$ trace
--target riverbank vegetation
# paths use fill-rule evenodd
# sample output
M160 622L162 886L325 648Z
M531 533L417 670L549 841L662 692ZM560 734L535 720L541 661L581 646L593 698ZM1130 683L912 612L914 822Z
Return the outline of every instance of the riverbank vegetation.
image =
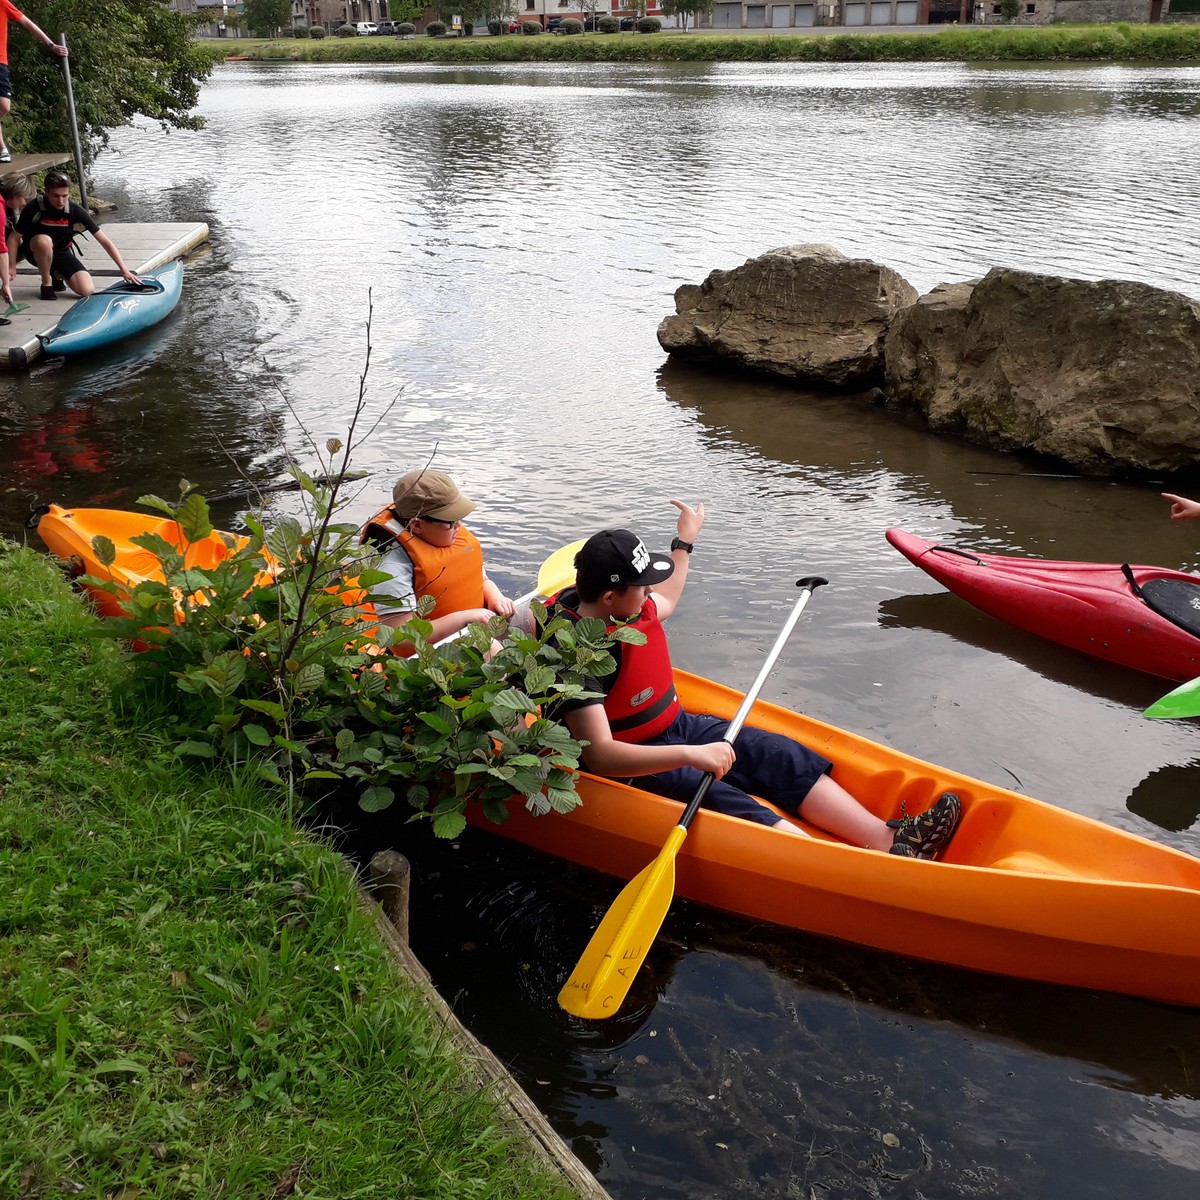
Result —
M527 1156L415 990L396 977L339 855L297 829L244 768L197 775L182 769L173 744L156 731L163 714L131 705L128 665L45 556L0 541L0 769L0 841L4 874L0 903L0 1085L8 1121L0 1147L0 1196L69 1195L182 1198L226 1196L487 1197L567 1200L569 1190Z
M936 32L809 33L780 34L755 31L665 31L658 34L514 35L442 39L418 36L410 40L387 38L245 40L203 44L215 61L238 54L255 61L276 61L380 63L403 62L468 63L520 62L773 61L820 62L1022 62L1045 61L1182 62L1200 60L1200 24L1121 24L943 27Z
M110 131L141 117L175 128L197 128L201 120L194 113L201 84L211 70L212 58L194 38L195 17L146 0L46 0L30 12L39 25L53 39L65 33L69 50L73 98L85 159L88 163L107 143ZM5 123L6 138L14 152L56 152L70 149L70 124L62 62L22 29L14 27L9 41L10 67L18 99Z

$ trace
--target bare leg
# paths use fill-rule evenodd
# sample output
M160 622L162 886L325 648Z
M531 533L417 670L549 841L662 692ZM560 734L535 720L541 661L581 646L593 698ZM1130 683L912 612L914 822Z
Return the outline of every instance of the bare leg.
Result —
M0 123L6 118L11 108L11 99L7 97L0 97ZM7 149L3 134L2 126L0 126L0 150Z
M66 281L71 290L81 297L87 297L94 294L95 288L93 278L87 270L81 270L71 276Z
M805 820L850 844L887 852L892 848L893 832L882 819L876 817L827 774L821 777L804 799L800 812Z
M51 266L53 257L53 244L49 236L42 234L36 234L31 237L29 245L34 261L40 272L42 286L47 287L52 286Z

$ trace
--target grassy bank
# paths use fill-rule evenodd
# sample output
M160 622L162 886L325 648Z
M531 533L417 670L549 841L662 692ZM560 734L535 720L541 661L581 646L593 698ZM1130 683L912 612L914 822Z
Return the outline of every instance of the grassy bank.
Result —
M497 1106L476 1086L417 992L398 981L337 855L301 833L246 783L184 774L142 715L114 711L124 671L111 644L92 638L94 622L43 556L0 542L0 771L0 1091L7 1115L0 1148L0 1196L282 1197L565 1198L571 1194L498 1128Z
M350 62L357 63L426 62L430 63L692 61L903 62L1103 61L1126 62L1188 62L1200 59L1200 24L1060 25L1041 27L947 27L937 32L845 34L680 33L565 36L547 35L398 40L393 38L337 38L207 43L216 57L241 53L256 61Z

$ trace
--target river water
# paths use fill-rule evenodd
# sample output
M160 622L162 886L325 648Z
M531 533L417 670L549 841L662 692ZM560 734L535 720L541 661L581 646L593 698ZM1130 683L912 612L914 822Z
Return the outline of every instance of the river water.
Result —
M289 452L306 459L301 423L319 440L343 432L357 393L371 311L368 403L382 422L355 462L373 472L356 503L364 518L384 501L393 474L434 457L480 502L475 521L494 575L512 594L526 590L549 551L606 524L629 524L660 548L673 536L671 495L708 505L685 602L671 623L677 662L733 684L748 684L790 607L798 575L827 575L765 694L914 753L1197 854L1200 850L1200 729L1139 716L1166 685L1044 644L968 609L899 557L882 537L888 525L990 551L1196 567L1200 529L1170 523L1154 485L1090 481L934 437L853 398L816 396L667 364L654 335L677 286L776 246L816 241L891 264L921 290L1004 264L1089 278L1127 277L1200 296L1195 167L1200 71L1192 68L728 65L447 68L220 66L202 94L203 132L120 131L96 168L94 192L117 200L124 220L207 220L213 248L189 267L183 303L167 325L107 356L0 380L0 529L18 534L30 498L124 506L185 476L219 492L243 475L272 480ZM624 1014L603 1027L582 1028L554 1005L558 983L616 890L612 882L474 837L432 853L405 831L395 837L418 861L415 944L441 987L518 1076L615 1197L1189 1197L1200 1190L1200 1015L1121 998L984 978L739 922L678 902Z

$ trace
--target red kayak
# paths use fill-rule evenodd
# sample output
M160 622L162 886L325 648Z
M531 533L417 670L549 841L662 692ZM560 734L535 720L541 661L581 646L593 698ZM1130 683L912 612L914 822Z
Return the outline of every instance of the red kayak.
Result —
M1200 675L1200 576L1153 566L1059 561L975 553L935 544L894 528L885 533L889 542L914 564L963 599L992 616L1047 639L1115 663L1181 682Z

